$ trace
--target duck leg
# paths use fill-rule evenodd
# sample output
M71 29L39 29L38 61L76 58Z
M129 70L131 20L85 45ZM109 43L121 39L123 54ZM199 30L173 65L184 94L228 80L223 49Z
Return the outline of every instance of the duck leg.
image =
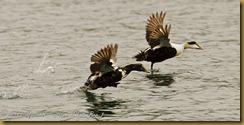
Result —
M154 63L152 61L151 66L151 76L153 73L153 65Z

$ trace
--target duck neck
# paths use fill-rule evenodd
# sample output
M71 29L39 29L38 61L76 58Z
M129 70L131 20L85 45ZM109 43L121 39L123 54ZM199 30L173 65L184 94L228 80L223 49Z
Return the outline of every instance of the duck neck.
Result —
M183 54L183 52L186 47L185 43L181 44L179 44L171 43L172 47L174 47L176 50L177 51L176 56L180 55L182 52Z
M131 64L127 65L122 69L125 70L125 74L128 74L132 71L139 71L139 70L136 65L137 64Z

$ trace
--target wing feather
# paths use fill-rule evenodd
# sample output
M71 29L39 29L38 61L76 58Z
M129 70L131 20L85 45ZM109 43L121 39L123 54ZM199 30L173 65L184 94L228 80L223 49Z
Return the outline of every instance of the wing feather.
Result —
M118 47L118 46L116 43L115 45L111 44L103 48L98 51L97 52L97 53L91 56L91 62L95 62L94 63L90 65L90 69L92 73L96 73L98 72L103 74L111 71L114 70L114 67L111 65L116 62L116 55Z
M163 46L170 46L169 42L169 38L168 37L170 32L171 26L172 25L166 25L164 26L163 24L166 13L164 13L161 11L160 13L156 12L156 13L151 15L147 20L146 29L146 39L149 45L152 48L158 45Z

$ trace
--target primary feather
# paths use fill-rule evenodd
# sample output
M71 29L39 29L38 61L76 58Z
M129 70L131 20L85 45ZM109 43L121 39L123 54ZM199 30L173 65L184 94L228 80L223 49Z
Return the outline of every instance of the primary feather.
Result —
M155 48L154 47L159 45L160 47L163 46L170 46L169 41L170 41L169 37L168 39L171 27L170 23L169 25L165 25L165 28L163 25L164 20L166 13L160 12L160 14L157 12L156 14L152 14L148 20L147 24L146 25L146 39L148 43L151 48Z
M114 68L112 65L116 62L116 55L118 47L118 45L116 44L114 45L110 44L98 51L97 52L96 54L92 55L91 59L92 60L90 61L95 63L90 65L90 69L92 73L99 73L103 74L111 71L115 69Z

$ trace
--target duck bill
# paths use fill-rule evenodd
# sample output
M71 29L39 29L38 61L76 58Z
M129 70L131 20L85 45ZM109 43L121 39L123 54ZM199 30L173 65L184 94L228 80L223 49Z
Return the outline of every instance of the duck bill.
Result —
M145 70L146 73L150 73L150 71L146 69Z
M195 44L199 47L197 49L203 50L203 48L197 43Z
M150 71L146 68L143 66L142 66L144 70L144 72L150 73Z
M79 88L79 92L86 92L91 89L90 88L89 86L82 86Z

